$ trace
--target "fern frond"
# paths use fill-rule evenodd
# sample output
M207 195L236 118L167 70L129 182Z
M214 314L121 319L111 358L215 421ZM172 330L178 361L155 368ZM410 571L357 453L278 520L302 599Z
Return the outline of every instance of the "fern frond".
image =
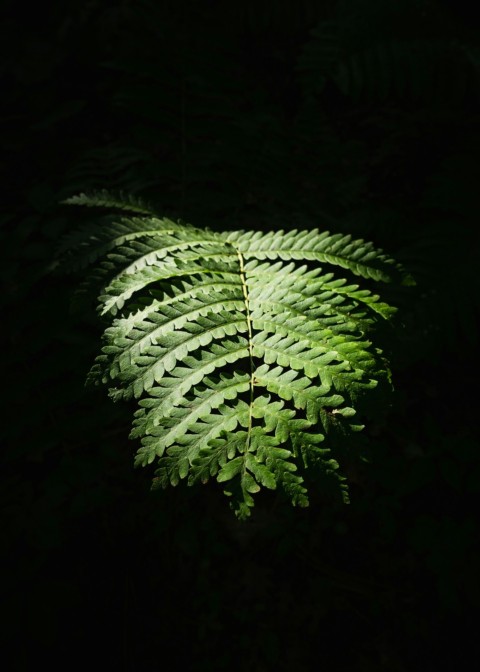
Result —
M133 274L118 274L99 297L100 307L102 315L109 313L116 315L124 306L126 302L135 294L138 299L138 293L142 290L147 290L161 282L172 281L197 274L204 274L207 269L201 264L202 255L198 252L195 256L197 262L185 263L182 258L175 260L169 257L151 267L147 266ZM224 279L229 276L234 277L233 267L226 262L209 262L209 273L216 273Z
M368 336L380 320L391 318L394 310L372 291L322 268L339 266L365 278L389 281L402 271L393 260L369 243L347 236L309 231L278 232L265 234L249 232L215 233L153 217L140 219L123 217L81 240L78 245L80 266L93 260L101 284L99 301L102 314L110 317L111 324L104 333L104 344L89 376L90 382L108 384L113 400L136 398L140 407L135 413L131 438L141 442L134 464L144 466L158 461L153 487L204 482L214 478L223 485L239 518L248 516L254 501L253 495L262 488L281 489L296 506L308 505L304 471L313 471L334 480L345 501L346 484L327 440L338 424L344 432L357 431L355 404L386 375L384 363Z
M337 307L347 298L364 305L375 312L388 319L396 312L394 308L380 301L379 295L373 294L369 291L360 289L358 284L348 285L346 279L336 279L334 273L322 273L322 269L318 267L308 271L306 266L297 267L293 264L284 265L280 263L259 265L257 261L251 261L246 264L246 270L253 270L251 283L252 287L250 294L253 299L261 298L262 302L267 301L271 304L280 304L287 307L297 314L306 309L308 313L318 319L324 314L328 314L328 307L333 301ZM342 310L350 312L357 307L353 303L343 305ZM279 275L282 279L282 286L279 290Z
M155 336L155 343L145 348L144 354L132 354L131 339L117 339L114 345L105 346L104 351L108 355L114 354L115 358L109 370L111 377L116 377L125 385L133 385L134 396L138 397L162 379L165 373L174 369L177 362L183 360L189 352L208 345L211 341L235 335L239 332L247 332L247 324L244 316L241 312L230 313L224 310L218 313L211 312L208 316L198 316L196 320L185 324L182 330L171 327L167 333Z
M422 39L407 42L396 40L367 47L350 55L337 63L337 67L332 69L332 77L342 92L358 100L366 96L371 100L384 100L389 97L399 99L408 99L416 101L433 100L450 103L463 100L467 90L466 61L462 52L455 43L439 40Z
M306 260L327 263L340 266L362 277L379 281L389 282L397 276L399 270L394 261L380 250L376 250L373 245L362 240L353 240L351 235L335 234L331 235L327 232L320 233L317 228L309 231L301 231L293 230L287 233L283 231L271 232L266 234L247 232L233 232L227 236L227 240L236 246L240 253L247 259L254 258L259 259Z
M315 423L319 420L320 412L324 407L336 408L343 403L344 399L340 394L328 394L331 388L327 385L319 386L312 385L311 379L299 376L297 371L289 369L286 370L279 366L272 368L264 364L255 371L255 384L265 388L282 399L288 401L293 401L295 408L305 411L306 418L310 423Z
M160 219L153 217L147 219L141 218L111 217L102 221L102 225L90 225L66 235L59 246L57 254L66 256L69 262L69 270L76 271L91 266L99 259L103 259L102 265L95 270L99 277L103 277L128 258L134 256L137 252L147 254L159 249L159 245L149 245L149 238L163 236L184 235L192 228L182 224L176 223L166 218ZM77 251L75 255L71 254L73 250Z
M82 193L66 199L60 202L63 204L105 209L110 211L114 210L124 211L130 214L142 215L148 217L155 217L155 212L152 207L147 204L140 198L131 194L124 194L123 192L115 193L111 191L103 189L104 190L93 190L88 193Z

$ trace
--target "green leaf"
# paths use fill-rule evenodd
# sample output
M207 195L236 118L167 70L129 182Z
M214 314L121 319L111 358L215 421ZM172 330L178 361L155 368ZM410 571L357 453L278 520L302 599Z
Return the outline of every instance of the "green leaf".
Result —
M350 236L317 231L213 232L157 217L133 198L118 199L104 192L68 199L70 203L124 212L68 236L60 247L60 263L79 270L93 265L92 283L98 285L100 310L108 324L103 337L103 346L89 375L89 381L108 385L111 399L136 399L131 439L141 442L134 461L138 467L156 463L153 487L175 486L183 480L191 485L215 479L224 489L238 518L248 518L260 488L282 491L295 507L309 505L304 473L317 474L319 484L332 484L347 502L346 482L328 444L332 435L348 442L349 434L361 428L356 419L356 406L385 375L386 364L373 343L378 322L391 318L395 310L363 284L352 284L337 274L338 266L364 278L380 281L401 280L403 271L394 261L371 244Z

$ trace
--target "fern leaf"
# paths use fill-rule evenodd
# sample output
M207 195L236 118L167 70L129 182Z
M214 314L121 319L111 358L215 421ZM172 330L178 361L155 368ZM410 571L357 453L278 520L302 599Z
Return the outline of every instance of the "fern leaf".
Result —
M333 273L323 273L320 267L308 271L306 266L296 267L293 263L282 267L282 263L260 265L255 261L246 263L246 270L252 271L250 295L252 299L260 299L264 302L278 303L285 308L287 306L298 314L305 308L318 319L323 314L327 312L329 304L333 301L337 306L347 299L352 301L348 304L344 304L341 310L351 312L361 306L365 307L387 319L393 316L395 309L387 304L380 301L380 297L365 289L360 289L358 284L348 285L345 279L336 279ZM281 277L281 288L278 286ZM315 307L315 313L311 312Z
M116 314L133 295L155 283L164 282L175 278L188 277L195 273L202 274L206 272L220 274L224 280L230 273L230 278L234 272L234 264L228 258L210 261L207 268L201 263L204 258L201 251L196 251L191 254L189 261L185 255L178 254L178 258L168 257L157 261L155 265L142 267L134 273L126 273L120 274L107 286L99 297L102 315L109 313Z
M82 193L66 199L61 202L63 204L105 209L110 211L115 210L119 210L149 217L155 216L155 211L141 199L131 194L124 194L120 192L116 194L110 191L104 189L97 191L94 190L88 193Z
M296 370L286 370L279 366L272 368L265 364L255 370L255 384L262 387L275 394L280 398L287 401L293 401L295 408L305 411L307 420L313 424L319 420L321 410L325 407L336 408L345 400L340 394L329 394L331 388L327 385L320 387L312 385L311 380L305 377L299 377Z
M350 235L335 234L331 235L327 232L320 233L317 228L310 231L272 232L265 234L246 232L234 232L228 236L227 240L236 246L239 251L246 259L253 258L259 259L308 260L338 265L360 276L380 281L389 282L398 274L398 269L393 260L379 250L375 250L372 244L361 240L353 240Z
M395 310L368 289L337 275L330 267L340 267L364 278L391 281L402 269L374 245L339 234L332 235L315 230L267 233L242 232L216 233L148 216L143 218L123 217L68 239L63 246L65 258L81 267L92 262L98 275L100 312L110 321L103 338L103 347L89 375L90 382L107 384L112 400L136 399L139 407L134 416L131 438L140 442L134 464L144 466L157 462L153 487L167 487L185 480L191 485L213 479L222 484L238 517L248 517L259 489L280 489L297 507L309 504L304 474L310 472L334 484L347 502L346 482L327 440L334 433L359 431L356 403L385 376L385 363L378 355L370 337L379 320L389 319Z
M57 255L67 271L71 272L93 267L91 284L98 283L104 277L113 275L115 269L137 253L136 247L140 244L144 244L144 253L150 253L158 249L159 245L147 246L148 238L157 238L161 234L165 235L183 233L191 229L167 219L123 217L110 217L102 220L101 225L88 225L65 236L57 251ZM94 266L98 260L102 260L98 265Z
M294 505L308 506L307 490L303 485L303 478L295 473L297 469L296 465L289 459L292 455L291 451L279 447L279 442L277 438L266 433L264 428L256 426L252 428L250 432L242 431L238 433L234 440L238 450L242 454L226 462L217 475L217 482L227 483L225 494L233 499L231 506L240 519L246 519L250 514L250 510L254 504L253 494L257 493L262 486L273 490L279 485ZM247 444L250 450L243 450Z
M187 323L195 323L201 317L207 318L209 314L225 313L226 309L237 310L237 316L243 307L242 297L238 293L223 293L191 295L187 299L172 301L161 305L157 303L155 312L150 311L146 319L136 319L134 323L129 319L119 319L105 333L106 340L114 345L106 346L105 352L111 355L108 372L111 378L115 378L121 371L124 382L127 368L131 370L133 380L139 375L138 364L136 358L150 355L152 346L162 346L162 337L166 336L173 330L178 331L185 327L189 328Z

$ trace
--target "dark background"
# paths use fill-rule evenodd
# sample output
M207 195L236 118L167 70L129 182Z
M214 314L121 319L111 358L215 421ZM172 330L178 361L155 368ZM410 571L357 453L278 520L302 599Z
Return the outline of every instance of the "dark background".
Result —
M477 435L478 257L478 159L480 147L480 31L465 1L395 0L197 2L52 0L30 7L6 1L2 37L2 335L3 339L2 508L2 637L14 654L13 671L45 663L52 669L90 665L128 671L158 669L270 671L315 669L401 672L459 663L475 643L474 617L480 602L477 503L480 476ZM148 470L132 470L134 444L128 440L130 408L112 405L104 393L84 389L84 380L98 347L101 328L93 313L71 312L68 304L80 278L46 273L59 238L86 218L57 204L77 192L102 187L129 191L147 198L165 215L218 229L318 227L369 238L400 260L417 279L416 289L388 289L387 296L400 307L401 318L390 341L395 390L387 408L371 418L357 448L369 459L350 470L351 505L338 505L318 491L306 511L287 508L273 496L260 498L251 521L238 524L216 486L150 493Z

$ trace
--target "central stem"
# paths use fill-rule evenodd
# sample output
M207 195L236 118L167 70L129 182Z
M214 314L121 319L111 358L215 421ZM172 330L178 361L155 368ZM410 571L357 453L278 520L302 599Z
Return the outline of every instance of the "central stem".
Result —
M249 449L251 436L252 424L252 414L254 395L254 373L253 350L253 337L251 317L249 304L249 300L243 256L240 251L237 250L238 260L239 258L240 275L244 300L245 305L248 335L248 344L250 364L250 393L249 414L247 439L245 452L247 453Z

